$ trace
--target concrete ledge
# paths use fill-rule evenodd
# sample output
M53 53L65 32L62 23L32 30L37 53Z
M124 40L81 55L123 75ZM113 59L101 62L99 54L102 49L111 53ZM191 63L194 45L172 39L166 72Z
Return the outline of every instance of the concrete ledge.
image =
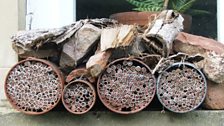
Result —
M162 113L159 111L145 111L132 115L121 115L110 112L90 112L84 115L79 116L71 114L65 111L53 111L44 115L36 116L30 116L20 113L0 114L0 126L57 126L78 126L76 125L83 126L144 126L148 125L153 126L206 126L224 126L224 111L196 111L185 114L177 114L169 112Z

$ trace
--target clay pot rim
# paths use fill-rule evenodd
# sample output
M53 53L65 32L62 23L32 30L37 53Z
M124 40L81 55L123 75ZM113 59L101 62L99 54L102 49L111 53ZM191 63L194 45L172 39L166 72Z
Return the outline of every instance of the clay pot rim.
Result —
M145 26L146 25L151 21L162 12L160 11L156 12L146 11L141 12L135 11L130 11L128 12L123 12L115 13L109 16L109 18L113 19L118 20L118 22L125 24L138 24L142 26ZM182 14L181 12L181 14L184 19L183 23L184 27L184 30L182 31L188 32L190 31L192 24L192 16L187 14Z
M101 96L99 92L100 92L99 89L100 80L103 74L106 70L106 69L112 65L117 62L124 61L133 61L137 62L146 67L147 70L151 73L152 73L152 71L145 63L137 59L133 58L121 58L114 60L115 61L109 63L104 70L100 75L98 78L97 85L97 92L100 100L104 105L107 108L113 112L120 114L125 114L123 115L132 114L142 111L144 109L151 103L155 96L156 92L156 79L154 75L152 74L152 76L154 80L154 90L152 95L152 99L149 100L147 104L144 105L144 106L137 110L133 111L126 111L128 112L120 111L116 110L112 108L104 102L104 101Z
M163 11L154 11L156 12L150 11L125 11L127 12L122 12L114 13L109 16L109 18L114 16L117 15L130 14L137 14L135 15L142 14L159 14ZM179 13L182 15L193 17L191 15L183 13Z
M172 110L169 108L161 101L160 96L158 93L159 92L155 93L157 94L157 97L160 102L164 107L170 111L177 113L185 113L190 112L196 109L202 104L205 99L207 92L207 81L205 75L193 64L186 62L177 62L172 64L164 70L163 71L161 74L160 73L157 79L157 84L156 89L158 92L159 88L159 85L161 84L159 84L161 76L162 76L163 72L168 70L173 67L181 65L185 65L189 67L194 68L202 77L204 81L205 90L204 91L204 95L200 103L193 108L188 111L180 111L182 112Z
M68 111L73 114L79 115L84 114L91 110L94 105L95 105L96 99L96 93L95 89L92 84L88 82L83 80L77 79L78 80L71 81L64 87L62 95L62 101L63 105L66 109ZM91 88L92 91L93 89L93 95L94 99L93 97L93 102L89 108L85 111L81 112L75 112L69 109L66 104L64 100L64 93L67 87L69 87L71 85L75 85L77 83L81 83L85 85L86 85Z
M7 99L9 101L13 108L20 112L21 112L28 115L39 115L44 114L50 111L55 107L56 107L61 99L62 93L64 92L62 92L64 85L64 77L59 69L52 63L48 61L43 59L39 59L34 57L28 57L27 59L23 60L22 60L17 63L12 67L11 68L8 72L5 79L4 88L5 91L4 92ZM13 102L8 94L6 88L7 90L7 80L12 71L16 66L25 62L27 61L31 61L40 62L47 65L51 67L54 72L55 72L58 77L60 82L59 86L61 87L60 94L60 95L54 105L53 105L48 109L45 111L39 112L25 111L21 109L19 109L14 103L16 102Z

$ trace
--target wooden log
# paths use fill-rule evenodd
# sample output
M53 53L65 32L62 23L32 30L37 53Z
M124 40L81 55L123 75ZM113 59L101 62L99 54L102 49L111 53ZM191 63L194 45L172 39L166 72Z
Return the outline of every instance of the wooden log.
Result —
M119 50L122 48L124 52L120 53L116 55L117 59L119 57L125 56L127 54L131 54L131 50L127 49L130 48L132 48L133 43L135 39L137 36L137 28L133 25L122 25L111 28L107 28L102 31L100 42L98 49L95 54L91 57L90 58L86 64L86 68L90 71L90 74L94 77L98 77L100 73L104 70L110 58L114 52L120 52Z
M80 64L84 61L88 59L90 56L94 54L96 47L98 43L99 38L101 34L102 28L116 25L117 23L116 21L109 19L101 18L103 19L87 19L81 22L83 23L80 24L83 24L71 38L69 38L68 42L65 43L62 51L60 61L60 65L62 68L71 67L73 68Z
M112 50L108 50L101 52L101 51L94 55L90 57L90 58L86 64L86 67L90 73L92 77L98 77L100 74L105 68L107 64L112 53Z
M168 57L171 51L173 46L173 42L176 37L181 30L183 30L183 18L180 14L175 12L171 10L164 10L166 11L162 11L156 19L151 23L149 23L148 27L145 31L143 37L145 41L145 43L149 52L159 54L165 57Z
M143 54L139 57L137 58L140 59L142 61L147 65L148 65L151 70L155 69L156 70L155 68L156 66L159 62L161 58L161 55L154 54L156 55L152 54L151 55L149 54Z

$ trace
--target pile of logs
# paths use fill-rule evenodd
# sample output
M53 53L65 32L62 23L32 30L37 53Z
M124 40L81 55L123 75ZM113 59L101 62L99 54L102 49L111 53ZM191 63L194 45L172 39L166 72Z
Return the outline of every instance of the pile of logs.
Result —
M21 59L32 57L46 59L54 63L59 67L66 77L66 82L69 83L79 78L85 78L85 80L93 84L96 83L96 79L102 74L109 63L117 59L127 57L130 59L136 59L140 60L149 66L153 75L157 75L162 73L164 69L176 62L189 62L193 64L204 73L208 81L208 90L204 105L207 109L224 109L224 91L220 90L224 88L224 67L223 63L224 59L224 45L214 40L182 32L183 28L183 17L179 14L171 10L165 10L158 15L155 20L151 22L146 26L142 27L135 25L126 25L120 24L116 21L111 19L87 19L78 21L70 25L56 29L21 31L12 37L12 44L13 48Z

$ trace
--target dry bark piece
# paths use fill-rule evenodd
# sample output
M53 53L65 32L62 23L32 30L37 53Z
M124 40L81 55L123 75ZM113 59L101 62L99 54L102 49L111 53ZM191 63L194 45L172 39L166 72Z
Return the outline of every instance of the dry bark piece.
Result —
M70 25L64 27L67 28L66 32L57 38L53 40L52 41L58 44L61 43L62 43L69 39L87 22L87 20L82 20L78 21Z
M88 70L84 68L79 68L74 70L70 73L69 74L66 78L66 81L67 83L75 79L84 75L87 75L88 74Z
M207 92L206 97L204 103L204 107L208 109L216 109L221 110L219 109L224 109L224 84L216 84L216 83L211 81L207 81Z
M12 36L12 46L13 48L20 57L25 58L32 56L36 57L37 58L45 58L51 56L56 56L59 54L57 53L58 51L56 47L55 49L56 43L52 42L52 40L63 34L67 29L63 27L63 28L56 29L42 30L21 31L19 31L16 35ZM53 47L51 46L49 46L49 44L54 45Z
M190 34L182 32L180 32L176 38L176 40L174 42L174 51L179 52L183 52L189 54L195 54L199 53L201 54L205 52L206 51L213 51L219 54L220 54L224 53L224 45L222 43L218 42L215 40L200 36Z
M144 54L140 57L137 58L139 59L143 62L151 68L149 69L152 69L153 70L156 66L160 60L161 58L161 56L160 55L156 55L155 53L155 55L151 54L152 55L148 54L144 55L146 54Z
M145 45L142 40L142 36L141 35L137 35L136 37L130 45L125 47L126 48L120 47L118 47L112 51L112 54L110 58L110 61L125 57L129 57L131 56L138 57L144 55L144 51L145 52L147 51Z
M39 29L35 30L25 31L20 31L15 35L11 37L14 46L12 47L19 48L20 48L24 50L24 51L29 50L36 49L49 42L55 38L61 35L66 32L67 29L64 27L56 29L38 30ZM20 52L16 52L19 54L20 54Z
M58 56L57 53L51 51L55 49L56 52L61 52L61 50L57 50L58 48L60 49L61 47L61 43L65 43L74 38L72 38L77 31L84 25L87 24L91 24L95 26L95 27L99 27L100 29L108 26L112 26L118 23L117 22L117 21L110 19L103 18L101 19L86 19L75 22L72 24L60 28L50 29L31 30L29 31L19 31L16 35L12 36L13 48L19 55L20 56L24 58L25 57L34 56L38 58L46 58L50 56ZM49 42L51 45L52 43L57 47L52 48L48 46Z
M76 69L75 69L70 73L69 74L66 78L66 82L68 83L72 81L73 80L79 79L82 78L87 78L90 83L93 83L97 80L91 76L89 72L86 68L78 68Z
M32 56L38 58L46 58L52 56L58 56L58 52L61 52L57 49L59 44L63 42L67 40L66 39L72 36L82 25L83 24L82 21L80 21L73 24L60 28L55 29L39 30L21 31L16 34L17 35L12 36L13 46L13 48L18 54L21 58L24 58ZM53 47L48 45L54 45Z
M156 53L161 55L165 57L167 57L170 53L173 45L173 41L181 30L183 30L183 18L180 14L175 12L171 10L164 10L166 11L162 11L156 19L151 23L150 22L147 30L146 28L144 35L145 43L149 52Z

